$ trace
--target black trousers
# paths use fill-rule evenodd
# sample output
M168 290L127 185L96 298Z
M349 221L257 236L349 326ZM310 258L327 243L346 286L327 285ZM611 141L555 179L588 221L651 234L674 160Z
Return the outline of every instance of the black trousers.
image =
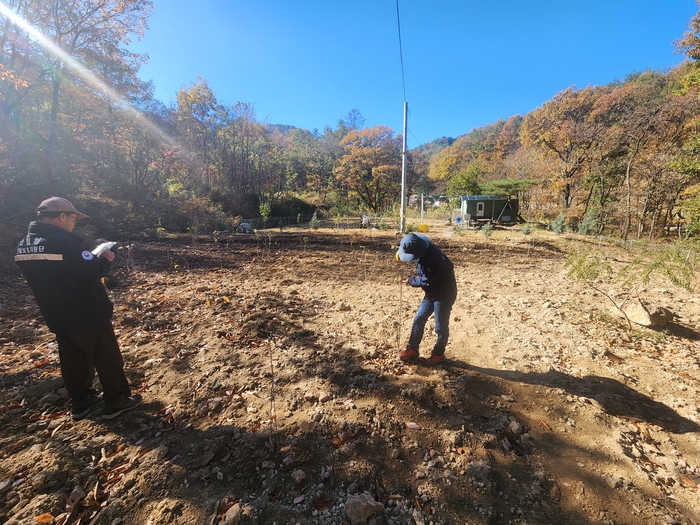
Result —
M74 402L78 402L88 395L96 372L102 385L105 402L113 401L122 396L129 397L131 393L129 385L123 369L123 360L111 321L107 320L95 326L72 333L56 333L62 376L69 395Z

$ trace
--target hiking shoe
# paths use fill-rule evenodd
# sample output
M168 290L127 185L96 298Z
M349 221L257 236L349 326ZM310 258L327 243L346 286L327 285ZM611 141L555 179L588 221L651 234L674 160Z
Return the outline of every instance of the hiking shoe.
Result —
M444 355L432 355L426 360L426 364L429 366L434 366L441 363L445 361L445 359L446 359Z
M138 394L128 397L120 397L115 401L105 404L102 415L103 419L112 419L117 417L123 413L134 409L140 405L142 401L142 396Z
M104 399L93 394L89 394L78 402L73 402L71 410L71 417L75 422L84 418L95 409L104 403Z
M409 346L407 346L405 350L399 353L399 357L401 361L406 362L412 362L417 358L419 354L418 350L415 349Z

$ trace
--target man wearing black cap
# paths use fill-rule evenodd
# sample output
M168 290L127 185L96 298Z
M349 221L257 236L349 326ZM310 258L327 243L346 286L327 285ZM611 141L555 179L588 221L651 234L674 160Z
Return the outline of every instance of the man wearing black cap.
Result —
M88 216L77 211L67 199L52 197L42 202L37 209L37 221L30 222L27 236L18 244L15 260L31 288L49 330L55 334L58 345L62 377L72 403L71 415L74 420L83 419L104 402L102 418L111 419L141 404L141 395L132 395L123 368L123 361L111 321L113 306L101 281L108 273L115 254L108 249L97 256L84 248L80 237L72 233L77 221ZM91 388L96 370L102 385L104 399L95 395Z
M449 259L426 235L411 233L402 238L396 257L398 261L405 263L417 261L417 277L404 278L402 282L408 286L421 287L425 294L413 321L410 337L406 349L400 352L399 357L403 362L412 362L419 357L419 346L423 337L425 324L430 316L434 314L435 330L437 334L437 340L430 356L426 361L428 365L436 365L445 360L444 353L449 337L449 322L452 307L456 299L457 290L453 264Z

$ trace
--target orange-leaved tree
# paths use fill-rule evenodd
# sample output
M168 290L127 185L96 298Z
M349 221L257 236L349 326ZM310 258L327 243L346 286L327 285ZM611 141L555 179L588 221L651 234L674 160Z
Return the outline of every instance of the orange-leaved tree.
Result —
M588 164L596 141L605 128L602 124L591 120L590 115L598 93L594 88L578 89L571 87L559 93L551 100L524 117L521 129L521 139L525 147L531 147L541 151L544 155L558 159L559 165L556 175L555 185L561 192L561 201L564 208L570 208L584 171Z
M399 194L401 179L401 137L394 134L393 130L384 126L376 126L366 129L349 131L341 142L345 152L334 171L338 182L350 195L355 195L371 210L376 212L382 210Z

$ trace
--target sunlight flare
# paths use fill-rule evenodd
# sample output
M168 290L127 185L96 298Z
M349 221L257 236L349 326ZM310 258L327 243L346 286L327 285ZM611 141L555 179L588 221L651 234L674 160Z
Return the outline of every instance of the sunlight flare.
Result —
M120 95L80 62L72 57L64 50L23 18L9 8L4 2L0 1L0 13L32 37L66 65L70 69L91 85L98 91L108 97L112 102L132 115L137 122L160 140L180 150L182 149L177 142L126 101Z

